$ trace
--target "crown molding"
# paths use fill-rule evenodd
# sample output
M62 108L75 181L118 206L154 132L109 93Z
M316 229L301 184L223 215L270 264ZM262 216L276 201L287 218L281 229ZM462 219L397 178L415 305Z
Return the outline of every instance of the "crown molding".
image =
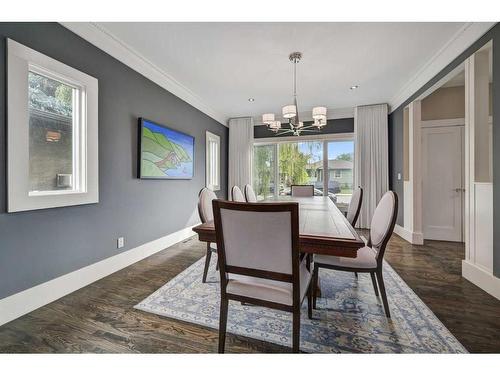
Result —
M468 22L461 29L457 31L449 41L421 68L417 72L399 91L389 102L390 112L396 109L434 77L450 63L462 53L497 23L494 22Z
M124 42L103 27L95 23L89 22L62 22L61 25L84 39L113 57L155 83L220 123L227 127L227 117L217 112L208 105L199 97L189 89L166 72L147 59Z

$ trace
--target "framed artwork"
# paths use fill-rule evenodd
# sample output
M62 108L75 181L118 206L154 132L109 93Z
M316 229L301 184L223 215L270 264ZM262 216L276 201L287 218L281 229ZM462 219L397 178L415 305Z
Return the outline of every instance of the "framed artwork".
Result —
M139 178L144 179L192 179L194 175L194 146L195 138L187 134L172 129L143 118L139 118Z

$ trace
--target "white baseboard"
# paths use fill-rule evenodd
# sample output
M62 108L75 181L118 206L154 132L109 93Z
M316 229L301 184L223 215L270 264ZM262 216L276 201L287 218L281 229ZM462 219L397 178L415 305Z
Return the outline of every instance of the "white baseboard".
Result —
M397 224L396 223L394 230L394 232L408 242L412 244L419 245L423 245L424 242L423 233L417 232L412 232L401 226Z
M191 226L139 246L85 267L35 286L0 300L0 325L4 324L92 283L177 243L186 239L193 235L192 226Z
M493 274L465 260L462 260L462 276L494 297L500 300L500 278L495 277Z

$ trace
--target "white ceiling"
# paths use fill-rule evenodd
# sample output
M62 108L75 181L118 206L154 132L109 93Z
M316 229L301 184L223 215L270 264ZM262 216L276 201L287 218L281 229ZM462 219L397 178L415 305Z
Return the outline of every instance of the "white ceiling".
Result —
M310 111L313 106L326 105L333 115L336 109L350 108L360 105L388 102L410 82L464 27L464 23L128 23L97 23L98 27L174 79L216 112L225 117L256 116L266 112L279 113L282 106L291 102L292 90L292 65L287 58L291 51L303 52L303 58L298 67L298 98L300 111ZM348 88L353 85L359 85L359 89L352 91ZM256 99L252 103L248 101L249 97Z

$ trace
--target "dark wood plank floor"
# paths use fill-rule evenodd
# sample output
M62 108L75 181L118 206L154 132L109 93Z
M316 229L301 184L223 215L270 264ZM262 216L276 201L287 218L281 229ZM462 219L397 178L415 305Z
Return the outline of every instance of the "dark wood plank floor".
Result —
M390 242L389 250L386 254L386 259L405 281L464 346L470 352L500 353L500 301L493 297L465 279L461 275L461 262L465 255L465 249L463 244L441 241L426 241L424 246L413 246L399 237L394 235Z
M204 245L193 239L163 251L7 324L0 328L0 352L63 353L99 352L112 353L200 353L217 351L218 331L136 310L132 307L205 254ZM424 246L413 247L394 235L387 252L387 260L470 352L500 352L500 302L460 277L460 260L463 255L463 246L459 244L433 241ZM228 334L226 348L227 352L288 352L288 348Z

